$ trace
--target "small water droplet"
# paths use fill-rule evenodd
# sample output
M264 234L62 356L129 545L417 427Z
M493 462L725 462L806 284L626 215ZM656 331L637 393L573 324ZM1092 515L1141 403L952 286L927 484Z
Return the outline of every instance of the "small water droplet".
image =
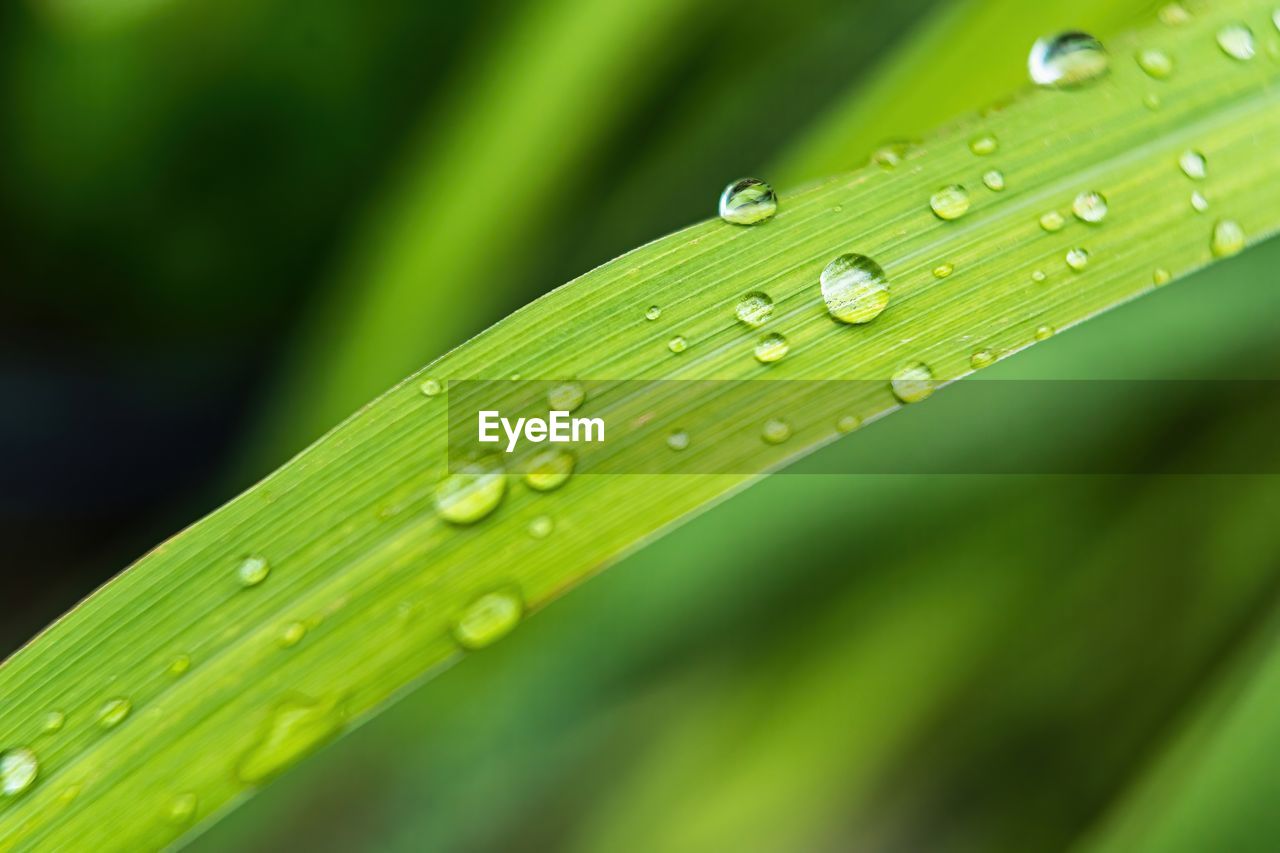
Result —
M1046 324L1038 327L1035 331L1034 336L1037 341L1042 341L1052 337L1055 333L1055 329L1051 326Z
M772 218L777 211L777 200L775 192L769 184L756 178L742 178L728 185L721 194L719 202L719 215L726 222L741 225L754 225Z
M298 697L283 701L271 710L261 737L243 755L236 768L236 776L244 783L257 784L274 776L337 734L343 726L344 718L337 701L333 699L321 701Z
M270 572L270 566L267 560L260 556L249 556L242 561L237 570L237 577L242 587L253 587L262 583L268 576Z
M861 419L853 415L843 415L837 419L836 426L837 431L841 433L847 433L856 429L861 424Z
M529 460L524 479L526 484L534 490L544 492L553 490L562 486L570 479L576 464L576 458L572 452L559 448L550 448L535 455Z
M1222 258L1233 255L1241 251L1245 245L1245 237L1244 232L1240 225L1233 220L1225 219L1217 221L1213 228L1211 240L1211 249L1214 256Z
M660 318L662 312L660 307L656 305L652 305L646 310L645 315L646 320L651 321L655 321Z
M132 710L132 704L127 698L118 697L109 700L102 705L97 714L97 721L101 727L109 729L118 725L128 717Z
M1065 223L1065 219L1057 210L1044 213L1039 220L1039 224L1044 231L1051 233L1061 230Z
M668 349L673 353L678 354L684 352L687 347L687 341L682 335L677 335L668 340Z
M1190 22L1192 17L1189 11L1179 2L1171 2L1162 7L1158 13L1158 17L1161 22L1168 26L1179 26Z
M763 292L756 291L746 294L738 303L735 310L737 318L746 325L754 328L763 325L770 317L774 309L774 304L771 298Z
M419 386L419 390L424 396L431 397L439 395L443 389L441 384L437 379L429 378L422 382Z
M1144 106L1153 111L1159 110L1162 105L1162 101L1159 95L1153 92L1145 95L1143 99Z
M970 206L970 200L967 190L961 185L953 184L941 188L930 197L930 207L939 218L948 221L956 220L965 214Z
M1217 43L1224 53L1233 58L1242 61L1251 60L1255 55L1256 49L1253 31L1243 23L1233 23L1220 28L1216 36Z
M1041 270L1037 269L1032 272L1031 276L1032 280L1038 283L1043 283L1047 279L1047 275Z
M986 156L994 153L998 147L998 140L993 134L983 134L971 140L969 147L974 155Z
M1092 224L1100 223L1107 215L1108 207L1105 197L1097 191L1079 193L1074 200L1072 206L1073 213L1080 221Z
M475 523L487 516L498 506L506 491L506 476L502 466L493 461L485 460L468 465L462 470L447 477L436 486L434 500L438 514L447 522L462 525Z
M1171 273L1166 269L1161 267L1155 269L1152 276L1153 282L1157 287L1165 284L1171 280Z
M990 349L983 349L975 352L971 355L970 362L971 367L976 370L988 367L996 361L996 356Z
M881 314L889 302L889 285L883 269L872 259L858 254L845 254L836 258L825 267L820 276L821 291L829 312L833 318L848 324L860 324L869 322Z
M1066 264L1073 270L1079 272L1085 269L1089 260L1089 253L1085 249L1077 247L1069 250L1066 254Z
M762 437L765 442L772 444L779 444L786 441L791 436L791 429L789 425L786 421L779 419L770 419L764 423L762 431Z
M1179 156L1179 165L1184 174L1194 180L1204 180L1207 175L1207 160L1203 154L1195 150L1187 150Z
M983 176L983 183L989 189L996 192L1003 191L1006 185L1003 173L998 170L989 170Z
M7 797L17 796L31 787L39 774L39 763L36 754L28 748L20 747L0 751L0 793Z
M551 410L571 412L580 407L585 399L585 393L581 385L574 382L565 382L553 386L548 392L548 404Z
M191 663L191 658L185 654L179 654L173 658L168 667L167 671L170 675L175 677L183 675L190 669Z
M675 430L667 436L666 443L669 448L676 451L683 451L689 446L690 440L688 433L683 430Z
M897 371L891 379L891 388L893 393L902 403L909 404L923 400L932 394L934 389L934 377L931 369L923 363L918 362L906 366Z
M529 535L536 539L542 539L547 537L553 531L554 523L551 517L546 515L540 515L531 520L528 526L528 531Z
M932 272L933 276L938 279L943 279L951 275L954 270L954 265L950 263L944 263L935 267Z
M1174 66L1172 58L1162 50L1151 48L1139 50L1136 56L1136 60L1141 69L1152 78L1159 79L1166 79L1172 74Z
M1102 44L1093 36L1080 32L1065 32L1055 36L1040 38L1033 45L1028 58L1028 70L1032 82L1041 86L1061 88L1073 88L1093 82L1105 75L1109 69L1109 58Z
M789 352L789 344L785 336L777 333L772 333L763 337L756 345L754 349L754 356L757 361L763 364L769 364L780 360Z
M198 806L198 799L196 794L188 792L176 796L169 804L166 811L166 818L174 824L186 825L194 819Z
M886 169L894 169L917 148L917 142L899 140L886 143L875 150L871 157L872 162Z
M62 790L58 795L57 799L60 804L66 805L72 802L78 797L83 787L79 784L71 784Z
M281 632L279 639L279 645L283 648L290 648L297 645L305 637L307 630L306 625L299 621L294 621L287 624Z
M1207 198L1199 191L1193 191L1190 197L1190 202L1191 206L1196 212L1201 213L1206 212L1209 208L1209 203Z
M453 630L454 639L464 648L474 650L485 648L508 634L517 626L524 612L523 600L512 590L506 589L483 594L468 605L455 622Z
M46 713L43 718L41 724L42 731L46 733L55 733L61 730L65 723L65 714L61 711L53 710Z

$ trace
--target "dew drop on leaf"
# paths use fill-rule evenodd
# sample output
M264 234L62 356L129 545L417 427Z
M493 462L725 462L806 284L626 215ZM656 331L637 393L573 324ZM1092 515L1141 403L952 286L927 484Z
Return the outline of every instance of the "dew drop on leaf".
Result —
M487 516L498 506L506 491L506 477L503 467L492 461L479 461L471 464L441 481L435 489L434 500L437 511L445 521L460 525L474 524Z
M1040 86L1060 88L1071 88L1086 85L1103 77L1109 71L1109 58L1103 45L1094 37L1085 33L1072 31L1038 39L1033 45L1028 58L1028 70L1032 82Z
M167 671L170 675L175 677L183 675L190 669L191 663L191 658L185 654L179 654L173 658L168 667Z
M1089 260L1089 253L1085 249L1077 247L1069 250L1066 254L1065 259L1068 266L1073 270L1078 272L1083 270L1087 267Z
M1162 7L1158 13L1158 17L1161 22L1168 26L1180 26L1189 22L1192 18L1190 13L1181 2L1171 2Z
M551 517L546 515L542 515L536 517L529 522L528 529L529 535L536 539L542 539L547 537L553 531L554 523Z
M1172 74L1174 66L1172 58L1162 50L1156 49L1141 49L1136 55L1136 60L1140 68L1149 76L1155 79L1166 79Z
M1047 275L1041 270L1037 269L1032 272L1031 276L1032 280L1038 283L1043 283L1047 279Z
M1171 279L1171 273L1166 269L1162 267L1154 269L1152 278L1155 285L1160 286L1168 283Z
M836 422L836 428L839 433L847 433L852 431L860 425L861 421L857 416L851 415L845 415L838 418Z
M915 142L898 140L889 142L882 145L874 151L871 158L872 162L886 169L894 169L918 147Z
M998 143L997 138L991 134L983 134L971 140L969 147L974 155L985 156L992 154L998 149Z
M742 178L728 185L722 193L719 202L719 215L726 222L741 225L753 225L767 220L775 215L777 208L777 198L771 186L764 181L754 178Z
M260 737L243 755L236 767L235 774L242 783L255 784L265 781L287 768L322 744L338 734L345 722L336 699L318 700L297 697L283 701L271 710Z
M754 349L754 356L757 361L763 364L767 364L779 361L789 352L789 344L785 336L777 333L772 333L763 337L756 345Z
M1035 331L1034 336L1037 341L1043 341L1048 339L1055 334L1055 329L1050 325L1040 325Z
M1108 211L1108 207L1105 197L1097 191L1081 192L1074 200L1072 206L1073 213L1080 221L1096 225L1104 219Z
M754 328L763 325L771 316L774 308L774 304L771 298L765 293L757 291L746 294L737 304L735 311L737 318L745 324Z
M973 353L970 358L970 364L973 369L978 370L989 366L995 362L996 358L993 352L988 349L982 349Z
M667 436L666 443L669 448L675 451L683 451L690 445L690 439L688 433L683 430L675 430Z
M1058 211L1048 211L1040 217L1039 222L1042 229L1047 232L1052 233L1061 230L1065 223L1064 217Z
M683 336L678 335L671 338L668 342L668 349L673 353L678 354L684 352L687 347L687 341Z
M934 389L934 376L932 370L926 364L918 362L906 366L897 371L891 378L891 389L896 398L906 404L916 403L923 400L932 394Z
M930 199L930 206L935 215L946 221L956 220L962 216L969 210L970 200L967 190L961 185L953 184L942 187L933 194Z
M175 796L166 809L166 818L171 822L178 825L187 825L194 819L198 806L198 797L193 793L188 792Z
M39 763L36 754L28 748L20 747L0 751L0 794L6 797L14 797L28 790L36 780L39 772Z
M660 318L662 312L660 307L656 305L652 305L646 310L645 315L646 320L651 321L655 321Z
M267 560L260 556L249 556L242 561L237 570L237 578L241 586L248 588L261 584L268 576L270 572L270 566Z
M1256 48L1253 32L1250 28L1242 23L1234 23L1221 27L1216 36L1216 40L1219 46L1226 55L1237 60L1244 61L1250 60L1255 56Z
M41 724L42 731L46 733L55 733L61 730L64 726L66 717L62 711L53 710L46 713L42 719Z
M304 639L307 631L306 625L299 621L294 621L287 624L281 631L278 642L282 648L291 648L296 645Z
M869 322L877 317L889 303L889 284L883 269L871 258L857 254L845 254L836 258L825 267L820 276L821 291L829 313L838 321L850 324L860 324Z
M97 720L101 727L109 729L118 725L128 717L132 710L132 703L127 698L117 697L106 701L98 711Z
M1190 200L1190 205L1197 213L1205 213L1209 208L1209 200L1198 190L1191 193Z
M1003 173L998 170L989 170L983 176L983 183L989 189L996 192L1003 191L1006 185Z
M1214 225L1211 238L1211 248L1213 255L1220 258L1230 256L1239 252L1244 248L1245 242L1244 232L1240 225L1233 220L1225 219L1219 221Z
M951 275L954 270L954 265L950 263L944 263L935 267L932 272L933 276L938 279L943 279Z
M1186 150L1179 158L1179 166L1186 176L1194 180L1204 180L1207 174L1207 160L1203 154L1195 150Z
M466 607L454 623L453 636L460 646L469 650L477 650L491 645L511 632L518 624L524 613L524 602L513 590L505 589L480 595Z
M565 382L553 386L547 393L548 404L551 410L571 412L580 407L585 399L585 392L580 384L573 382Z
M419 390L424 396L431 397L439 395L443 389L441 384L437 379L430 378L423 381L419 386Z
M780 444L786 441L791 435L791 429L789 425L786 421L774 418L765 422L762 431L762 437L765 442L772 444Z
M570 478L575 468L576 458L573 453L561 448L550 448L535 455L529 460L524 479L526 484L534 490L544 492L556 489L564 485Z

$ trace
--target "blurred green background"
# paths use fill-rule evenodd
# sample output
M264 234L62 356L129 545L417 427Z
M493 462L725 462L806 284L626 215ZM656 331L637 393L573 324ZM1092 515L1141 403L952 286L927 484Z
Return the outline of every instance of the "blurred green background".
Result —
M558 0L457 3L243 0L32 0L0 7L0 185L4 482L0 529L7 541L0 651L8 652L160 538L219 505L398 378L539 294L640 243L712 213L719 188L744 173L788 185L863 164L877 142L920 134L1022 87L1024 49L1036 34L1073 27L1104 34L1153 17L1151 2L769 0ZM1271 651L1280 568L1275 477L792 476L770 478L635 555L281 779L198 841L196 850L815 850L1268 849L1275 837L1268 749L1280 731L1268 718L1280 685ZM1276 245L1265 245L991 368L990 377L1280 379ZM1116 452L1184 453L1246 442L1274 466L1273 411L1148 411L1139 405L1078 415L1113 421ZM1070 455L1075 423L1009 434L1008 440ZM938 433L934 452L965 453L981 436Z

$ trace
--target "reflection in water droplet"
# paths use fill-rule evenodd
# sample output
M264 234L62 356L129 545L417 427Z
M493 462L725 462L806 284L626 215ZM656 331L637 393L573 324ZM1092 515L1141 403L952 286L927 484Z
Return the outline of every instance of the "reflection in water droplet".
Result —
M1137 62L1141 69L1151 77L1157 79L1166 79L1173 73L1173 60L1167 53L1158 49L1141 49L1136 55Z
M954 270L954 265L950 263L944 263L935 267L932 272L933 276L938 279L943 279L951 275Z
M439 395L443 389L441 383L435 379L427 379L419 385L419 390L424 396L431 397Z
M548 403L550 410L572 412L581 406L585 398L585 393L581 385L573 382L565 382L553 386L548 392Z
M540 515L531 520L528 526L528 532L534 539L542 539L547 537L553 531L554 523L551 517L546 515Z
M998 142L995 136L990 134L984 134L971 140L970 145L970 149L975 155L984 156L992 154L997 150Z
M486 460L472 464L460 471L445 478L435 489L434 500L437 511L446 522L463 525L475 523L488 515L498 506L506 490L506 477L503 467L495 462Z
M989 170L983 176L983 183L990 190L998 192L1004 190L1006 185L1003 173L998 170Z
M1075 216L1080 220L1087 223L1094 224L1101 222L1105 217L1108 211L1108 206L1104 196L1097 191L1081 192L1073 201L1072 209Z
M1035 336L1036 340L1041 341L1045 340L1051 337L1055 334L1055 329L1051 326L1046 324L1038 327L1035 332Z
M194 819L198 806L198 797L193 793L188 792L177 796L171 801L167 808L166 815L167 819L174 824L185 825L189 823Z
M306 625L299 621L294 621L287 624L281 632L279 639L279 645L283 648L290 648L297 645L305 637L307 630Z
M298 697L283 701L271 711L262 734L255 744L242 756L235 771L240 781L249 784L258 784L281 772L341 731L344 721L337 699L316 700Z
M1109 58L1102 44L1093 36L1079 32L1066 32L1053 37L1040 38L1034 43L1028 58L1028 69L1031 80L1037 85L1061 88L1078 87L1095 81L1105 75L1109 69Z
M774 308L774 304L771 298L763 292L756 291L746 294L738 303L735 310L737 318L745 324L754 328L763 325L770 317Z
M762 437L765 442L772 444L779 444L787 440L791 434L791 428L784 420L778 419L771 419L765 422L762 432Z
M468 650L477 650L491 645L511 632L521 620L524 612L524 603L514 590L504 589L481 595L465 608L454 624L453 635L459 645Z
M742 178L728 185L721 194L719 202L719 215L726 222L742 225L753 225L767 220L775 215L777 208L777 198L771 186L764 181L754 178Z
M988 349L983 349L975 352L971 355L970 362L971 367L976 370L988 367L996 361L995 353Z
M240 583L243 587L253 587L263 582L270 573L270 566L265 558L258 556L251 556L243 560L237 570L237 576Z
M1242 23L1233 23L1220 28L1216 36L1217 43L1224 53L1233 58L1242 61L1249 61L1255 56L1256 50L1254 36L1252 30Z
M99 725L104 728L113 728L125 720L131 712L132 704L127 698L118 697L107 701L98 711L97 718Z
M754 349L754 356L757 361L763 364L773 363L782 359L789 352L789 344L786 338L781 334L773 333L762 338L756 345Z
M28 748L20 747L0 751L0 795L7 797L17 796L31 787L39 774L39 763L36 754Z
M1211 242L1212 253L1217 257L1226 257L1236 254L1245 247L1245 237L1244 232L1240 225L1233 220L1225 219L1215 223L1212 233Z
M42 731L46 733L55 733L61 730L65 723L65 714L57 709L46 713L42 719L41 726Z
M927 365L918 362L906 366L895 373L891 380L891 388L894 394L902 403L909 404L921 401L931 395L934 389L934 377L932 371Z
M534 490L545 492L559 488L569 480L575 468L576 458L572 452L559 448L550 448L535 455L529 460L524 479L526 484Z
M669 448L676 451L683 451L689 446L690 440L688 433L683 430L675 430L667 436L666 443Z
M845 254L836 258L825 267L820 276L821 291L829 312L833 318L848 324L862 324L875 319L885 308L889 301L889 283L883 270L873 259L857 254Z
M662 312L660 307L656 305L652 305L646 310L645 315L646 320L654 321L660 318Z
M1058 211L1048 211L1041 216L1039 220L1040 225L1043 230L1050 233L1058 231L1065 225L1065 219Z
M1190 197L1190 205L1196 212L1201 213L1206 212L1210 206L1207 198L1199 191L1193 191Z
M852 431L860 425L861 421L857 416L851 415L845 415L838 418L836 424L836 429L842 433L847 433Z
M970 206L970 199L967 191L962 185L952 184L941 188L933 194L930 200L930 206L934 213L940 218L947 221L956 220L965 214Z
M1198 151L1188 150L1179 156L1179 166L1186 175L1194 180L1202 180L1206 178L1207 172L1207 161L1204 155Z
M1077 247L1072 249L1067 252L1065 257L1067 265L1073 270L1079 272L1085 269L1089 261L1089 254L1085 249Z
M1157 286L1163 285L1171 280L1171 274L1166 268L1156 268L1153 273L1153 283Z
M673 353L678 354L684 352L687 347L687 341L683 336L678 335L671 338L668 342L668 349Z

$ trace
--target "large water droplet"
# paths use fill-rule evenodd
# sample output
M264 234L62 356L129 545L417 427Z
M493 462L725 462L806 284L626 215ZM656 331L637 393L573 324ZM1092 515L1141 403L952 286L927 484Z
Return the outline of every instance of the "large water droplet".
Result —
M1157 79L1166 79L1173 73L1173 60L1167 53L1158 49L1141 49L1136 55L1136 60L1141 69L1151 77Z
M447 522L462 525L475 523L487 516L498 506L506 490L506 478L504 469L495 462L481 461L470 465L460 471L445 478L435 489L434 499L437 512Z
M983 174L983 183L989 189L996 192L1003 191L1006 185L1003 173L998 170L990 170Z
M524 478L527 485L537 491L551 491L563 485L571 478L576 462L576 457L569 451L559 448L551 448L540 452L531 458Z
M97 718L98 724L104 728L113 728L125 720L131 712L132 704L127 698L117 697L106 701L98 711Z
M820 277L821 291L830 315L843 323L860 324L873 320L884 310L889 301L889 285L883 269L872 259L858 254L844 254L831 261L823 270Z
M789 350L789 344L784 335L773 333L763 337L755 346L754 353L756 360L763 364L773 363L782 359Z
M967 212L970 206L970 199L967 191L962 185L952 184L941 188L930 197L930 206L935 215L944 220L951 221L959 218Z
M1057 210L1045 212L1040 218L1039 222L1042 229L1047 232L1052 233L1061 230L1065 223L1065 219Z
M270 566L267 560L260 556L249 556L242 561L237 570L237 578L240 584L245 587L252 587L262 583L268 576L270 572Z
M1256 48L1253 32L1249 27L1242 23L1233 23L1220 28L1216 36L1217 43L1224 53L1233 58L1242 61L1249 61L1255 56Z
M20 747L0 752L0 793L7 797L17 796L31 787L39 774L39 763L36 754L28 748Z
M1109 58L1102 44L1093 36L1079 32L1066 32L1055 36L1040 38L1034 43L1028 58L1028 69L1032 82L1041 86L1069 88L1085 85L1103 77L1109 71Z
M195 817L198 806L198 798L196 794L188 792L176 796L169 804L166 811L166 818L174 824L183 825L189 824Z
M333 699L318 701L305 698L292 698L277 705L271 712L261 737L242 757L236 769L236 774L243 783L254 784L262 782L286 769L298 760L334 736L341 730L344 720L337 701Z
M573 382L565 382L553 386L548 392L548 405L551 410L571 412L580 407L585 399L585 393L581 385Z
M757 291L746 294L738 303L735 310L737 318L745 324L754 328L763 325L771 316L774 308L774 304L771 298L765 293Z
M1207 161L1204 155L1198 151L1188 150L1179 156L1179 165L1182 171L1190 178L1194 180L1204 180L1207 175Z
M1072 209L1075 216L1083 222L1094 224L1101 222L1105 217L1108 211L1108 206L1104 196L1097 191L1081 192L1073 201Z
M668 349L673 353L678 354L684 352L687 347L687 341L682 335L677 335L668 340Z
M998 147L998 142L995 136L988 133L974 138L970 143L970 149L975 155L986 156L994 153Z
M906 366L895 373L891 379L891 388L894 395L902 402L906 404L914 403L923 400L932 394L934 389L934 378L932 370L925 364L917 362Z
M786 441L791 436L791 429L789 425L786 421L774 418L765 422L762 431L762 437L765 442L772 444L779 444Z
M1212 232L1211 243L1212 254L1217 257L1228 257L1241 251L1245 245L1245 237L1244 232L1240 225L1233 220L1226 219L1216 222Z
M1087 266L1089 259L1089 253L1083 248L1076 247L1071 249L1067 252L1065 257L1066 263L1072 270L1079 272L1084 270Z
M742 178L728 185L722 193L719 202L719 214L724 221L741 225L753 225L764 221L775 215L777 208L777 198L771 186L764 181L754 178Z
M485 648L510 633L517 626L523 615L524 609L523 600L513 591L508 589L491 592L478 597L465 609L455 622L453 634L459 645L470 650Z

